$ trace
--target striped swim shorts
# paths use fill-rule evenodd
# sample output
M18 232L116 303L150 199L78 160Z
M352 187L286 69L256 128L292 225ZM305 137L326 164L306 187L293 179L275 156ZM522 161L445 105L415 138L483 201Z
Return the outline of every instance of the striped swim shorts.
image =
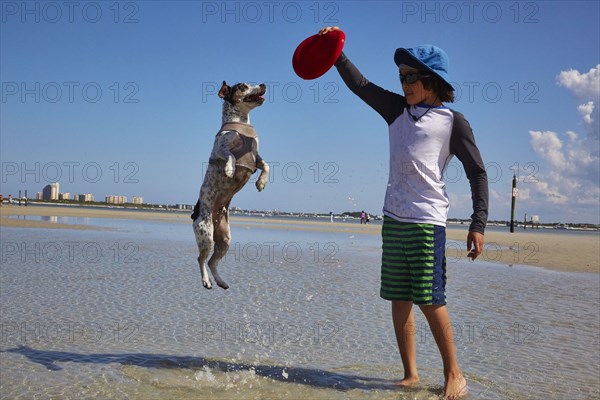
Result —
M446 281L446 266L445 249L446 233L444 227L428 224L399 222L385 215L382 232L383 244L380 297L387 300L395 300L410 301L418 305L446 305L445 285Z

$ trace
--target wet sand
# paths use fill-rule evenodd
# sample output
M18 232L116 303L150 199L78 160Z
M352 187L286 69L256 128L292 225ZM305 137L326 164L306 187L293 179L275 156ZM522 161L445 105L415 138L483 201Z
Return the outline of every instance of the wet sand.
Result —
M559 271L576 272L600 272L600 236L596 234L558 233L539 231L496 232L490 230L486 233L484 251L480 259L487 261L509 265L527 265L547 268ZM0 210L0 227L7 227L74 229L103 229L92 225L56 223L47 221L20 219L29 216L44 216L151 220L184 223L190 223L189 212L159 211L131 211L119 209L96 209L68 206L49 206L9 207L3 206ZM314 221L296 220L289 218L257 218L231 216L231 226L244 227L345 233L354 234L380 235L381 226L374 224L368 225L352 224L344 222ZM447 231L447 240L465 243L467 234L466 227L457 227L450 225ZM463 247L450 242L447 247L448 260L465 259L466 251Z

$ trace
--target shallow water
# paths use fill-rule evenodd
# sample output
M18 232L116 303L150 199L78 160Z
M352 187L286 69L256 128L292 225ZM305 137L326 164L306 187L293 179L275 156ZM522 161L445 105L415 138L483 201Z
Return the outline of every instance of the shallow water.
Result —
M389 303L379 298L380 237L373 235L303 231L233 225L233 245L220 266L221 276L231 285L229 290L203 288L195 259L197 255L191 225L176 222L93 219L86 218L56 221L114 228L110 231L89 231L1 228L0 313L0 397L5 398L173 398L438 399L444 382L439 354L423 317L417 312L417 350L422 386L411 392L396 390L392 383L403 375L391 322ZM469 381L472 398L499 399L591 399L600 396L599 275L556 272L535 268L453 260L448 264L448 297L459 361Z

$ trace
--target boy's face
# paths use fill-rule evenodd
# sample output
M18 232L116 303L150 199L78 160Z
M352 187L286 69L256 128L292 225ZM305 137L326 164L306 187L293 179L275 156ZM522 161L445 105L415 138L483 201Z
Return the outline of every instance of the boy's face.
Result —
M402 83L402 86L406 100L409 105L414 105L422 103L432 105L437 104L437 95L431 90L425 89L420 79L419 79L412 83L407 83L406 80ZM412 74L423 74L423 72L417 70L409 67L402 67L400 70L400 75L404 76Z

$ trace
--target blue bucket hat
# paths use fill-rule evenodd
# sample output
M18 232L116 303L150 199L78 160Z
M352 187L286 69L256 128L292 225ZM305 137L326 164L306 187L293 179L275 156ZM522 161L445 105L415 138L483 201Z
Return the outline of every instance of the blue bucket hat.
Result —
M424 70L432 73L440 77L451 89L450 79L448 75L448 70L449 60L447 54L441 48L431 45L423 45L410 48L399 48L395 51L394 60L397 66L403 64L419 70Z

